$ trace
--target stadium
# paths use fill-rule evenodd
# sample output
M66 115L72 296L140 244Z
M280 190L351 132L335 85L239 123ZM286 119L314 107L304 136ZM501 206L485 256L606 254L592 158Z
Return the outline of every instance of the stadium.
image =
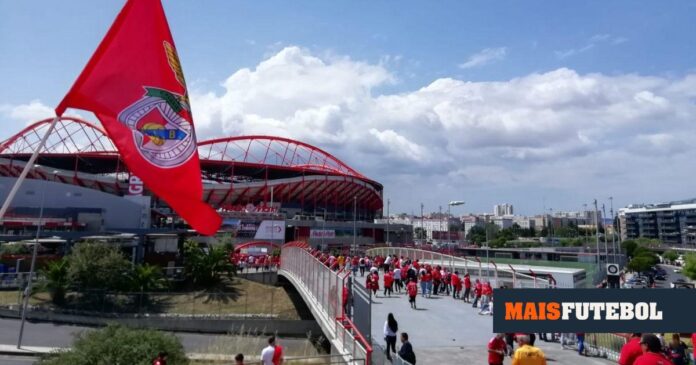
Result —
M204 191L202 199L216 209L224 218L223 229L233 229L241 239L291 240L316 238L339 242L341 237L353 236L356 228L358 239L367 242L382 242L384 231L371 222L382 214L383 188L381 184L365 176L322 149L292 139L259 135L229 137L198 141L198 147ZM53 130L2 224L3 234L27 234L35 231L42 213L42 228L56 232L153 231L169 228L186 229L186 225L165 203L149 193L137 177L131 176L112 142L100 126L78 118L62 118ZM0 144L0 195L6 196L50 125L51 118L33 123ZM265 228L272 236L259 231Z

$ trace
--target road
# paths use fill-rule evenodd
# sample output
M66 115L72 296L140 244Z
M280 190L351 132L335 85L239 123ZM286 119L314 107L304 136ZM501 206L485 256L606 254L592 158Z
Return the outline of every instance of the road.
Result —
M10 356L0 355L0 365L27 365L35 363L37 358L25 356Z
M23 345L32 346L55 347L70 347L76 334L93 329L88 327L49 323L37 323L27 322L25 326ZM183 333L174 333L182 342L186 353L219 353L234 350L229 348L233 341L231 336L226 335ZM0 344L16 344L21 321L13 319L0 319ZM307 340L303 338L282 338L283 343L289 347L302 347L306 345ZM0 358L0 364L5 365L5 359ZM14 360L7 360L11 365Z

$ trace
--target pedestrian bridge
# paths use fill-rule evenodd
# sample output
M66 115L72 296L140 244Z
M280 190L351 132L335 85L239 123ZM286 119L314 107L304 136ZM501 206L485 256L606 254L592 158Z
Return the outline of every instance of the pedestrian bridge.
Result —
M345 289L351 274L350 270L333 271L313 256L302 243L288 243L283 246L281 254L281 263L278 274L286 278L297 290L311 311L335 351L343 357L347 364L371 364L373 348L368 338L361 333L344 311L344 297L349 295ZM488 264L482 262L435 252L409 248L391 247L382 247L368 250L368 256L395 255L417 260L423 264L437 265L469 274L474 279L490 280L494 288L503 285L514 288L541 288L550 286L549 281L529 274L519 272L511 267L500 267L493 262Z
M297 290L311 311L314 317L322 329L325 336L330 342L333 350L343 357L346 364L371 364L372 350L371 344L360 332L344 312L344 289L351 272L343 270L336 272L331 270L308 252L306 248L290 243L283 246L281 254L281 264L277 274L286 278Z

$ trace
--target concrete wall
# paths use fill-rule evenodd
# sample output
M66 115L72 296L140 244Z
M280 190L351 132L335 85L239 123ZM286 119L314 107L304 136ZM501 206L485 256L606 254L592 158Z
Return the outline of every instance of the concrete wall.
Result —
M276 333L285 336L297 336L302 337L310 333L315 336L323 333L316 321L306 320L281 320L270 318L257 319L253 318L246 318L235 319L208 317L159 316L155 315L139 316L120 315L118 318L98 317L58 313L46 311L30 311L26 314L28 320L91 326L103 326L109 323L117 323L129 326L147 328L177 332L224 333L234 333L242 328L246 331L258 332L266 334ZM20 319L19 311L15 308L10 309L0 308L0 317Z
M36 180L27 178L22 184L12 204L12 208L40 208L43 195L45 209L56 208L101 208L104 228L140 228L142 207L136 203L115 195L73 185L50 181ZM7 177L0 177L0 201L4 201L13 185L16 179Z

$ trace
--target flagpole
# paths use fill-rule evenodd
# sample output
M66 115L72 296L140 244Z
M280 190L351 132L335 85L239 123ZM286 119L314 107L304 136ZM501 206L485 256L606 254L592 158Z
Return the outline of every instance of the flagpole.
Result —
M49 136L52 132L60 117L56 115L51 122L47 131L42 138L40 143L35 150L30 158L27 162L24 168L10 191L5 201L0 209L0 220L3 219L21 185L25 179L30 169L33 168L35 162L40 152L43 148Z

